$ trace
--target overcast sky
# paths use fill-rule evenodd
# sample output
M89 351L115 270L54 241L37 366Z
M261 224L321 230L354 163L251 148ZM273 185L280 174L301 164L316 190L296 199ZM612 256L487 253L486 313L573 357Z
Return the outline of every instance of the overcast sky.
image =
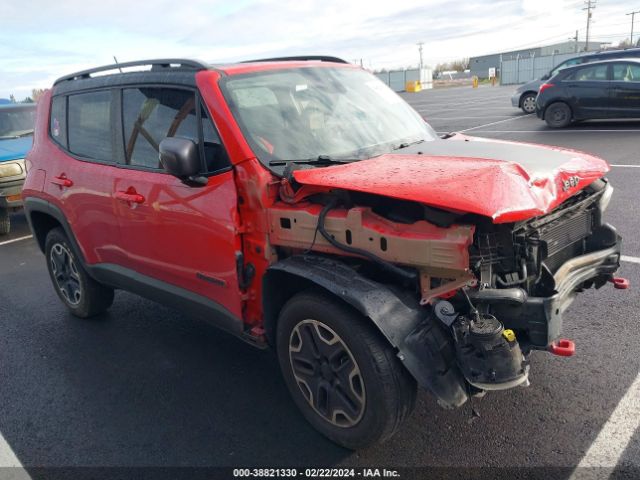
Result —
M339 56L351 61L362 59L365 67L382 68L400 67L418 63L417 42L423 41L425 63L433 65L448 60L564 41L578 29L580 40L584 39L586 16L580 0L468 0L464 1L412 0L377 2L373 0L298 0L294 1L232 0L117 0L94 2L90 0L6 0L3 5L0 39L0 99L13 93L19 100L30 94L32 88L47 88L57 76L113 61L114 54L121 62L145 58L179 57L196 58L211 62L221 62L276 55L323 54ZM629 37L631 21L625 13L640 9L640 0L599 0L593 18L592 39L617 43ZM640 35L640 15L636 15L636 30Z

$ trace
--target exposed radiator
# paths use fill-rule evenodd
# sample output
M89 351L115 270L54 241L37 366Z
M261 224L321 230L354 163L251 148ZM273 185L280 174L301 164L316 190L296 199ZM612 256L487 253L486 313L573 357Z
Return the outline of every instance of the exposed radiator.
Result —
M572 215L560 217L552 222L539 228L538 232L540 241L546 246L547 258L543 261L551 271L555 271L562 263L573 256L582 254L582 246L581 241L588 236L589 236L592 230L592 213L590 209L585 211L577 212Z

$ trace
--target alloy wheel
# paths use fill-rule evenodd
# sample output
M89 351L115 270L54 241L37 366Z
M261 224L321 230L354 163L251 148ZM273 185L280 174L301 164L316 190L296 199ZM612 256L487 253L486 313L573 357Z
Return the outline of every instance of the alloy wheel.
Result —
M536 100L535 96L534 96L528 95L530 96L525 97L522 102L522 106L523 110L527 113L531 113L535 112L536 108Z
M358 423L364 414L366 402L364 382L358 364L348 347L336 332L326 325L316 320L306 319L298 323L291 332L289 343L289 357L294 377L304 397L315 412L327 421L336 426L345 428L352 427Z
M58 289L63 297L70 305L74 306L80 303L82 296L82 290L80 282L80 278L77 267L69 250L63 244L57 243L51 248L50 259L51 269Z

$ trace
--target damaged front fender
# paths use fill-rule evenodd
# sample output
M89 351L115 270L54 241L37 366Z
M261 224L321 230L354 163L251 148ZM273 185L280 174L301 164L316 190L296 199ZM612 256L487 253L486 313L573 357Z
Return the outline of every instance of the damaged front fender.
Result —
M268 337L274 331L277 320L279 291L287 290L287 282L316 285L333 294L350 305L373 322L382 334L397 351L398 357L420 386L432 392L442 406L450 408L461 406L467 399L467 391L465 381L456 364L455 350L451 338L431 314L431 309L423 307L413 298L387 286L364 277L344 263L315 255L298 255L286 259L270 266L263 280L263 287L265 302L265 325Z

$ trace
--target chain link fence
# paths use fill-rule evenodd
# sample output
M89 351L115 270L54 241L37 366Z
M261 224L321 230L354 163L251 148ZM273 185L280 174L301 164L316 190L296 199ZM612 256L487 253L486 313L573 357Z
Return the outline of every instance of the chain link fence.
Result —
M519 57L512 60L503 60L501 63L500 74L500 84L507 85L525 83L532 80L538 79L547 73L553 68L565 60L581 55L574 53L560 54L545 56Z

